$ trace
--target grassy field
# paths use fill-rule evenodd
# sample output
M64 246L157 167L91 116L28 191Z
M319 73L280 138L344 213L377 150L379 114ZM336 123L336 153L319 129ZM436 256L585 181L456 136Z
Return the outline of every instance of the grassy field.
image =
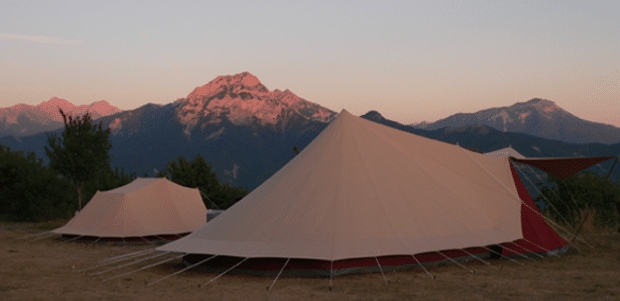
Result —
M199 271L187 271L151 286L145 285L183 268L179 259L164 264L105 282L101 280L134 270L158 259L89 277L88 272L104 271L106 267L88 271L76 272L106 258L152 248L148 245L121 246L60 241L57 236L37 240L33 238L19 239L26 235L39 233L60 226L63 222L36 224L18 224L0 223L0 300L250 300L498 300L620 300L620 233L605 231L584 231L584 237L594 249L582 243L577 244L581 251L571 248L565 255L532 261L525 259L518 260L523 266L507 260L491 261L491 267L473 261L466 266L477 273L472 274L454 264L429 270L437 279L431 279L420 269L385 274L390 284L385 285L381 274L351 275L334 279L332 292L328 290L329 279L280 278L270 292L266 288L272 283L273 278L232 275L225 275L204 287L199 287L218 275Z

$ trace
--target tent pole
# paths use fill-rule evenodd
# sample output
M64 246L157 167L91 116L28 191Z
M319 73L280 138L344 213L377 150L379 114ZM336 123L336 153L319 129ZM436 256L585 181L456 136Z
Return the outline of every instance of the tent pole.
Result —
M475 273L473 270L469 270L468 268L463 265L459 263L453 259L447 256L441 252L439 251L435 251L438 253L443 256L450 261L456 264L464 269L468 271L472 274L476 274Z
M241 264L246 261L250 257L246 257L238 263L234 265L230 268L225 271L212 279L208 282L200 286L199 288L201 288L205 286L214 281L225 274Z
M476 256L469 252L464 249L461 249L462 251L466 253L470 256L482 262L487 265L496 269L500 269L496 267L491 265L489 262L485 261L477 256Z
M93 244L97 242L102 238L100 237L98 237L95 241L90 244Z
M419 260L412 254L411 256L415 259L418 264L426 273L427 274L433 279L435 279L435 276L432 276L429 271L425 268Z
M104 273L124 267L132 265L137 263L164 255L168 254L168 252L164 252L164 253L157 254L153 256L148 257L133 261L132 262L120 265L106 270L94 273L87 274L90 276L98 275Z
M614 167L618 161L619 157L617 156L615 159L615 160L607 176L607 179L609 179L610 175L613 170Z
M521 263L509 257L502 255L502 254L495 251L485 246L481 247L484 248L491 252L501 256L501 258L505 258L511 260L513 262L523 266L524 264Z
M375 259L379 267L384 280L386 285L388 285L388 282L383 270L378 260L377 256L375 256Z
M269 292L279 277L290 260L292 258L288 257L282 268L272 283L267 289Z
M110 280L126 275L152 267L156 266L161 264L172 260L177 259L185 255L186 254L183 254L178 256L170 258L144 267L137 270L126 273L102 280L102 282L104 282Z
M209 199L209 203L210 201L212 205L213 204L218 210L221 210L214 202L210 200L210 198L207 197L206 194L205 194L201 191L199 190L202 196L204 196L208 201Z
M183 272L197 266L210 260L214 258L219 255L214 255L212 256L199 262L186 267L181 270L170 275L164 277L154 282L147 284L147 286L150 286L161 281L165 279Z

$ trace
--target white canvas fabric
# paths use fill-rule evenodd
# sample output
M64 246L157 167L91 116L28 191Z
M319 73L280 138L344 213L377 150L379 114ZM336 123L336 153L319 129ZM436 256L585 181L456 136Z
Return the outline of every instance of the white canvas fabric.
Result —
M493 157L513 157L519 159L525 159L527 158L516 151L516 150L509 146L509 147L490 152L483 154L485 155Z
M494 158L471 152L456 146L411 134L354 116L343 110L336 119L299 154L270 178L240 201L213 220L184 238L157 248L162 251L249 257L269 257L332 260L362 257L415 254L432 251L481 246L522 239L520 203L507 158Z
M206 210L198 189L183 187L164 178L138 178L129 184L109 191L98 191L88 204L79 213L64 226L52 231L54 233L86 236L105 237L141 237L153 235L178 234L192 232L206 223Z

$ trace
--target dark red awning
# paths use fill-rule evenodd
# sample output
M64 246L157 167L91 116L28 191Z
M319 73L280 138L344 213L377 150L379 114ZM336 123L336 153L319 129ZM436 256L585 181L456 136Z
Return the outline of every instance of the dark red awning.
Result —
M598 163L611 159L616 157L609 156L607 157L595 157L573 158L533 158L521 159L511 158L512 161L529 165L537 168L564 179L580 171L588 168Z

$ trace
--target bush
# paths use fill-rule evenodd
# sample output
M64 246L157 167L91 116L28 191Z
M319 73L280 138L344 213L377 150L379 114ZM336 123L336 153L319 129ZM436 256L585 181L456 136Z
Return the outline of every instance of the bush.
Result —
M7 147L0 145L0 184L0 219L8 221L30 221L34 222L71 217L76 199L71 182L58 176L51 168L42 165L42 159L37 159L34 153L25 154L23 151L13 152Z
M577 225L585 218L585 214L593 214L594 225L598 227L613 227L620 222L620 184L614 181L609 180L606 176L590 171L584 171L562 180L552 175L548 175L548 182L557 184L552 187L549 185L540 189L543 194L556 208L558 212L550 208L546 208L547 213L551 215L556 221L564 221L560 214L573 226ZM543 201L544 197L538 196L535 201Z
M177 158L177 162L173 161L169 162L165 170L158 173L157 177L166 177L171 181L183 186L193 188L199 188L203 195L203 200L207 208L212 208L214 203L221 209L225 209L231 206L244 196L248 194L248 191L240 187L236 187L229 184L222 185L217 178L216 172L212 171L212 167L199 153L192 161L188 161L185 157L181 156ZM210 200L205 199L205 194Z
M90 201L97 191L105 191L117 188L126 185L130 183L137 178L136 173L126 174L125 173L124 169L119 170L117 166L114 170L107 164L96 176L95 178L85 182L84 189L84 206Z

